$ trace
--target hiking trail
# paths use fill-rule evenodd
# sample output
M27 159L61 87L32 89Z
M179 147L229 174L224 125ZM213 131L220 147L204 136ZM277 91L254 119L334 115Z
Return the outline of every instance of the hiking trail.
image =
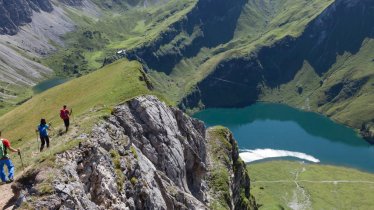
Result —
M11 184L3 184L5 185L0 185L0 190L1 194L0 199L0 209L11 209L12 207L13 206L8 206L8 208L4 208L13 196L14 195L11 188Z
M59 134L59 130L62 129L62 126L59 126L50 132L51 143L52 148L54 146L54 142L60 142L62 138L63 139L70 139L78 136L80 127L78 124L74 123L73 125L72 123L71 130L67 133L65 133L62 135ZM0 190L1 194L0 199L0 209L3 210L8 209L12 209L14 204L15 203L9 203L13 197L15 195L14 194L11 187L13 183L8 184L0 185ZM26 166L26 168L24 171L20 170L15 172L16 174L15 180L16 180L23 175L23 173L30 169L30 166ZM30 155L34 158L36 156L40 155L40 153L33 153ZM48 151L47 148L46 151Z

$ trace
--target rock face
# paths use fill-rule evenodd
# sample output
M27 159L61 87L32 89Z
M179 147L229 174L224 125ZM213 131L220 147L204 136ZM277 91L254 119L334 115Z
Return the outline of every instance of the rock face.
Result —
M83 0L58 0L61 2L67 5L74 6L82 6Z
M56 159L56 169L55 174L59 174L52 182L53 188L52 193L47 196L40 197L36 196L30 204L33 208L41 209L47 206L51 209L209 209L212 198L208 176L211 169L207 159L208 150L207 146L208 142L205 136L205 127L203 123L188 116L181 111L167 106L151 95L136 98L115 108L112 115L104 122L94 128L90 137L76 148L60 154ZM19 183L18 191L24 191L26 196L34 192L38 183L26 184ZM235 174L236 184L244 184L249 198L249 177ZM233 190L232 199L240 203L238 192ZM233 160L238 160L237 151L230 154ZM246 171L245 166L241 165L237 172ZM230 168L234 168L234 162L232 162ZM233 185L233 189L239 186Z
M19 29L18 27L31 22L32 21L31 17L34 12L38 12L42 11L51 12L53 8L49 0L0 0L0 34L6 34L13 35L17 33Z

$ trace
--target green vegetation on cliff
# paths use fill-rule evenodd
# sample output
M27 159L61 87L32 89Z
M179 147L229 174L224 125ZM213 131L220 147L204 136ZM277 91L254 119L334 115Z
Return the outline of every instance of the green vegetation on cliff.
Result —
M245 169L245 164L238 155L238 148L236 143L233 139L232 135L229 129L219 126L208 128L207 134L208 148L208 154L211 170L209 173L209 186L211 191L215 196L212 201L210 208L214 210L232 209L234 204L235 209L256 209L256 203L254 197L246 190L250 186L248 173ZM236 194L240 196L232 198L232 194Z
M259 208L264 210L271 209L370 209L374 204L374 202L371 196L374 192L374 175L356 170L339 167L323 165L309 164L300 162L278 161L272 161L260 163L252 163L247 166L251 177L251 191L256 198L257 203L262 207Z
M228 209L231 202L230 189L230 176L229 172L227 168L231 163L230 151L232 150L232 145L228 142L226 133L229 132L226 128L220 127L215 127L208 131L209 133L209 143L211 154L211 161L214 166L214 169L211 173L211 177L210 186L216 195L215 201L211 205L212 209L217 209L215 210L224 209Z

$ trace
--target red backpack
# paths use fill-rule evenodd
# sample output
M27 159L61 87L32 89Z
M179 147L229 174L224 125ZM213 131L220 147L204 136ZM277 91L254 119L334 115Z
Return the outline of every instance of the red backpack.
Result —
M69 112L66 108L65 111L63 108L60 112L60 117L65 120L65 119L69 119Z

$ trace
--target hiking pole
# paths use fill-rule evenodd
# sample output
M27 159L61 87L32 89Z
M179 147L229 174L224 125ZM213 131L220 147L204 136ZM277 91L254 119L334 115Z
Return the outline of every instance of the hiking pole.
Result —
M50 128L52 128L52 132L53 131L52 133L54 137L56 135L56 131L54 127L53 128L52 123L53 122L49 123Z
M18 154L20 158L23 170L24 171L25 170L22 157L21 152L22 151L18 150Z
M38 153L40 149L39 142L38 131L36 131L36 133L37 139L36 137L37 141L37 147L38 145L37 150Z
M72 117L72 123L75 122L73 112L73 110L72 107L70 112Z
M55 130L55 129L52 125L52 123L49 123L50 129L51 127L54 132Z

